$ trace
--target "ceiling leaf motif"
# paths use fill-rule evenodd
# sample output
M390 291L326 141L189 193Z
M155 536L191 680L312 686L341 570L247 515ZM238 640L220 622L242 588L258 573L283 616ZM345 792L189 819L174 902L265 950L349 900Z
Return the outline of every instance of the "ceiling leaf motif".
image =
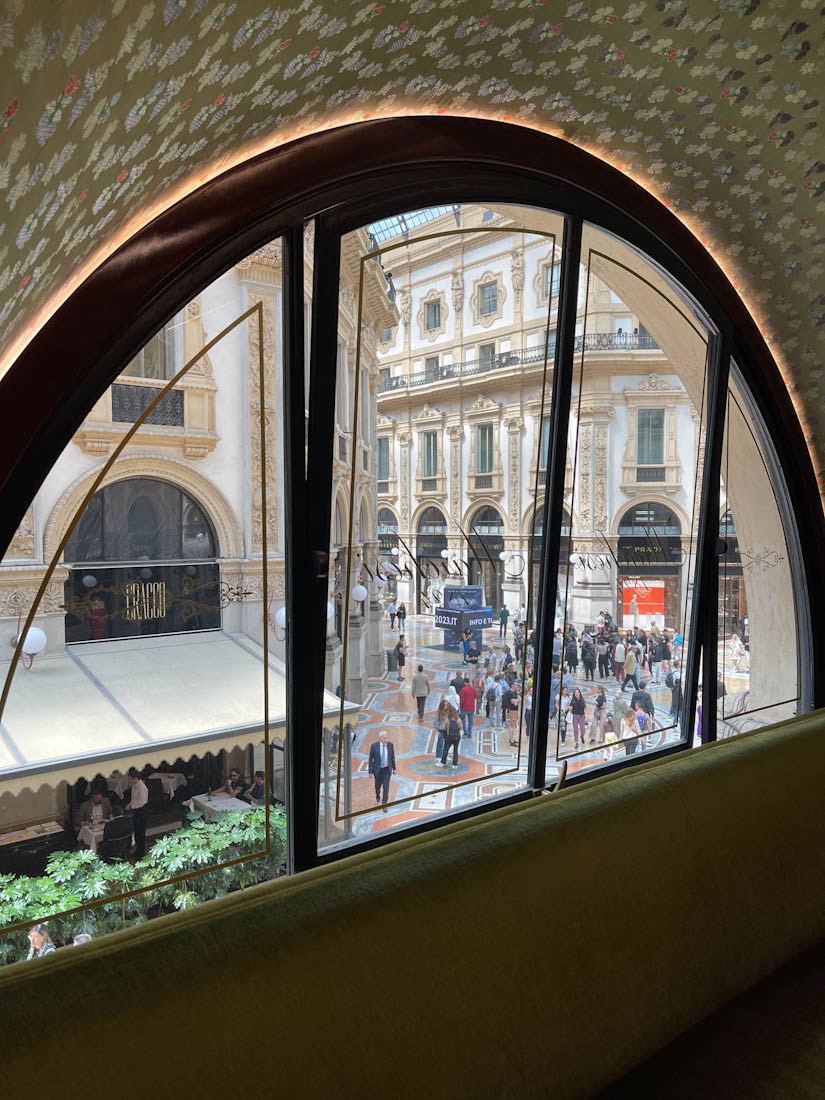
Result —
M820 131L825 15L809 0L793 5L756 0L665 0L600 7L579 2L392 0L344 5L333 0L300 0L283 8L265 0L72 0L6 0L0 7L0 333L7 348L91 255L135 215L161 201L177 183L200 177L246 146L364 117L416 112L470 113L549 130L611 161L669 205L719 260L762 328L784 371L825 489L825 370L825 169Z

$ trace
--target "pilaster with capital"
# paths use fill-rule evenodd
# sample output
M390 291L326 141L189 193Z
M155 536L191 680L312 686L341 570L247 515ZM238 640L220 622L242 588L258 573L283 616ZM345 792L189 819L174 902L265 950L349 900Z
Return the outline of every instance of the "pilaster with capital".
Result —
M262 303L264 382L264 393L261 394L259 371L259 332L257 323L247 324L248 346L249 437L251 549L254 554L262 551L263 534L262 477L266 476L266 517L268 550L275 550L277 543L277 498L276 435L275 328L276 292L250 289L249 304ZM265 457L262 453L260 418L264 421Z
M460 423L447 425L447 434L451 442L450 471L450 528L453 533L458 532L460 528L461 518L461 446L464 433L463 427Z
M592 422L586 422L579 425L579 506L580 528L582 534L590 533L592 525L593 510L592 489Z
M408 532L410 528L410 493L409 478L411 434L408 428L400 428L397 433L397 437L400 447L401 514L400 520L401 528Z
M520 471L520 448L521 434L524 424L524 419L519 410L505 414L504 421L509 437L508 460L509 471L508 484L509 519L509 529L511 534L517 534L519 530L519 525L521 502Z
M398 289L398 302L404 336L404 351L409 354L411 343L411 334L410 330L411 314L411 290L405 286Z
M453 270L451 280L451 286L452 302L454 313L455 339L456 343L460 346L463 340L463 320L464 286L463 270Z

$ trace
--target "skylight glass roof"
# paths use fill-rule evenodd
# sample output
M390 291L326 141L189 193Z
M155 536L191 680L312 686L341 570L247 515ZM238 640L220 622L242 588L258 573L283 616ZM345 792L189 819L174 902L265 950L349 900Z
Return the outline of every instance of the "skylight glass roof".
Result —
M376 241L380 243L397 236L406 237L415 229L434 219L451 212L457 215L458 205L438 206L401 214L385 219L380 220L369 225L369 231Z

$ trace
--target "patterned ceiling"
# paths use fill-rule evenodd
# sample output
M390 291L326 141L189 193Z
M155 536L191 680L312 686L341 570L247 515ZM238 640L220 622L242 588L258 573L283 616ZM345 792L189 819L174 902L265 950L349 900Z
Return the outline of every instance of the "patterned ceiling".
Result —
M0 344L6 367L38 321L111 249L160 207L236 159L319 128L368 117L408 113L472 114L534 126L565 137L620 166L682 216L721 263L761 325L778 360L806 430L823 492L825 487L825 159L820 121L825 88L825 9L815 0L654 0L603 5L534 0L389 0L385 3L309 0L285 7L253 0L0 0Z

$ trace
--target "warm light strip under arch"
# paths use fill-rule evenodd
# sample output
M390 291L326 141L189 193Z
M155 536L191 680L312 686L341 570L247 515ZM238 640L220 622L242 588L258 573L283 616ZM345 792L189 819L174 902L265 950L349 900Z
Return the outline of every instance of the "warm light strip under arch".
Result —
M381 111L332 114L326 123L296 121L296 125L244 143L233 154L226 154L192 172L130 218L73 271L70 276L47 300L0 355L0 382L37 333L89 276L132 237L173 205L219 176L253 158L295 140L364 121L405 117L452 117L504 122L567 141L621 172L644 189L681 221L723 272L745 308L754 319L786 386L809 449L811 435L805 412L792 388L791 373L783 354L771 341L761 311L745 299L738 285L739 276L729 269L726 257L708 245L704 230L682 212L674 210L669 200L660 193L655 182L604 156L604 151L558 128L542 125L534 120L504 113L466 110L459 111L433 107L423 110L416 104L405 104ZM825 510L825 469L815 470Z

